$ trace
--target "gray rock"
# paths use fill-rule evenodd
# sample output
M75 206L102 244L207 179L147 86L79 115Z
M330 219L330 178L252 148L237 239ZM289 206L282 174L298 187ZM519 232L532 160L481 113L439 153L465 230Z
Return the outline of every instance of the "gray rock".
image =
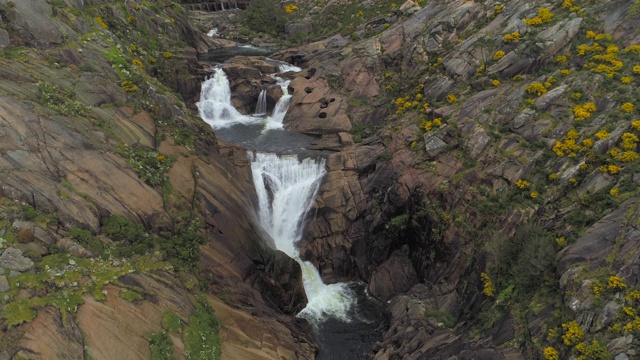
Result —
M447 95L455 88L455 81L446 76L440 75L435 78L427 80L427 85L424 90L424 94L428 100L435 101L440 101L444 100Z
M604 307L597 320L596 325L596 331L606 328L613 323L617 316L620 310L621 305L614 301L609 301Z
M566 23L560 22L555 25L544 30L539 33L538 37L543 40L542 49L543 47L543 55L548 57L554 54L566 46L577 34L580 28L582 18L575 18Z
M2 48L6 47L10 44L10 40L8 32L4 29L1 29L0 27L0 48Z
M47 245L51 245L55 243L55 241L52 237L50 233L45 230L38 227L35 227L34 236L35 239L40 242Z
M517 129L523 126L527 121L531 119L534 114L536 113L534 109L526 108L519 114L513 119L513 129Z
M549 91L536 99L535 102L536 107L541 110L545 110L551 105L564 93L568 86L569 85L563 85L555 88Z
M614 358L614 360L629 360L629 357L624 353L623 353L616 355Z
M6 276L4 275L0 275L0 293L7 291L10 289L10 285Z
M11 247L5 250L0 257L0 267L5 269L14 270L18 271L23 272L27 271L33 268L34 264L32 260L23 256L21 250Z
M472 135L465 141L465 147L469 153L472 158L475 158L484 150L491 140L491 139L482 127L477 124L472 131Z
M427 155L432 157L437 155L444 151L447 147L447 143L441 139L437 135L430 133L424 134L425 148Z
M305 35L309 34L313 31L313 27L311 23L312 22L304 21L303 21L295 23L287 24L285 28L285 33L290 36L295 36L299 34L301 35Z
M384 301L395 295L406 291L417 282L417 275L410 260L405 256L395 252L394 255L377 268L373 273L369 286L369 290L372 295Z
M633 341L633 335L627 335L616 338L612 339L607 345L607 349L614 354L623 352L629 349ZM624 354L619 354L622 355Z

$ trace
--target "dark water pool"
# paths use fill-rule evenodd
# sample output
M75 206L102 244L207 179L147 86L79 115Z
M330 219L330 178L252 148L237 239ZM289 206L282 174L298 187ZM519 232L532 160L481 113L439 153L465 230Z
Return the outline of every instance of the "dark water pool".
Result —
M379 339L385 328L383 313L383 304L369 296L366 291L366 285L362 283L349 285L357 295L357 308L353 310L351 315L352 321L347 323L331 318L325 320L315 328L317 342L320 349L317 360L360 360L368 359L367 354L373 343Z

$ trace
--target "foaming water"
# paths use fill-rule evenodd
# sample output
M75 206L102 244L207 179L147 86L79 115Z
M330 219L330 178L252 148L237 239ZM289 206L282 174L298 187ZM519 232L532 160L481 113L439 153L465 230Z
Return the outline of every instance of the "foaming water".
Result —
M279 156L274 154L258 153L253 158L251 167L259 204L258 214L262 226L273 239L277 248L296 260L302 268L303 281L308 300L307 307L298 314L316 324L330 317L349 323L351 318L349 314L356 302L355 294L347 284L324 284L318 272L312 264L301 260L295 243L301 238L304 219L314 199L325 172L324 159L318 160L308 158L301 161L295 155Z
M288 92L288 87L289 81L273 76L281 87L284 95L279 99L271 116L266 116L266 93L259 96L257 107L259 106L264 109L264 113L251 115L243 115L234 108L231 102L231 94L230 85L227 76L221 68L217 68L214 72L214 76L206 80L202 85L200 100L197 104L200 117L211 126L215 129L223 129L240 124L247 125L262 124L264 131L279 129L283 129L283 121L290 103L291 96ZM260 103L260 97L264 97L264 102Z
M280 73L283 73L291 71L294 72L299 72L303 70L299 67L295 66L286 62L269 58L265 59L272 63L278 67Z

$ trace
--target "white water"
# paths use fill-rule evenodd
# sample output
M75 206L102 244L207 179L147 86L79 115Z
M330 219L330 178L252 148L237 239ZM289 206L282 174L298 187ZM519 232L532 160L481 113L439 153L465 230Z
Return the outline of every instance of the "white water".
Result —
M281 87L284 95L279 99L271 116L264 116L266 113L266 92L265 95L265 113L261 116L255 115L244 115L238 112L233 106L231 102L231 92L229 82L227 76L221 68L217 68L214 73L214 76L206 80L202 85L200 100L197 104L201 118L215 129L227 128L239 124L251 125L254 124L264 124L264 131L283 128L283 121L289 106L291 97L288 93L288 86L289 82L273 75L273 77Z
M288 63L283 61L267 58L265 58L269 61L274 64L278 67L280 73L283 73L291 71L294 72L299 72L303 70L301 68Z
M307 307L301 311L299 315L306 318L315 323L319 322L328 317L334 317L346 322L350 321L348 313L355 305L356 300L355 295L345 284L324 284L318 272L312 264L301 260L295 243L300 240L305 216L310 207L325 173L324 166L324 161L315 161L311 159L298 160L296 156L278 156L274 154L257 153L253 159L252 166L253 179L259 202L259 214L261 225L274 240L276 247L297 261L302 269L304 286L308 300Z
M258 99L258 100L254 114L254 116L262 116L266 115L267 110L266 91L264 88L260 93Z

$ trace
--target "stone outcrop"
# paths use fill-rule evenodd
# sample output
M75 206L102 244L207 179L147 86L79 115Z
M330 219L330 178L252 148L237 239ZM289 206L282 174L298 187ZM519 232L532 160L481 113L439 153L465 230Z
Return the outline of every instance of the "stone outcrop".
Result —
M131 0L112 6L101 1L65 1L65 7L38 0L9 5L1 0L9 42L0 40L0 46L19 46L14 55L0 59L0 194L9 223L0 229L5 236L13 235L12 246L0 238L0 290L7 300L30 301L54 291L49 283L39 290L15 283L14 278L24 271L39 274L45 270L37 264L54 252L69 254L72 262L98 256L70 235L74 230L87 229L97 242L111 243L101 235L102 220L115 214L141 226L149 234L171 233L186 215L201 219L208 242L202 246L199 268L204 275L199 279L187 274L179 280L172 272L154 271L152 276L136 272L109 281L113 283L104 288L104 302L98 294L84 293L73 310L60 313L60 305L50 299L34 306L35 316L8 326L0 308L0 358L49 359L115 358L145 359L150 357L148 333L161 331L163 312L174 312L186 325L192 312L196 289L207 288L208 301L223 314L229 325L220 331L228 346L223 348L225 358L313 358L317 348L306 323L291 317L307 304L298 263L268 246L269 240L255 225L252 198L253 192L246 151L217 141L211 128L195 117L182 100L189 101L197 94L199 70L196 54L208 51L201 34L192 27L179 6L149 6ZM151 185L146 174L125 151L134 148L147 153L158 163L170 158L173 165L165 174L170 187ZM28 208L39 217L26 222L17 209L6 212L5 206ZM276 72L274 65L262 60L249 64L260 72ZM176 352L184 352L181 334L170 334ZM159 35L152 50L140 29ZM132 289L143 297L137 301L124 300L123 292ZM74 291L88 279L75 280ZM253 343L250 351L240 344ZM84 10L99 11L100 17ZM65 41L75 45L59 47Z

